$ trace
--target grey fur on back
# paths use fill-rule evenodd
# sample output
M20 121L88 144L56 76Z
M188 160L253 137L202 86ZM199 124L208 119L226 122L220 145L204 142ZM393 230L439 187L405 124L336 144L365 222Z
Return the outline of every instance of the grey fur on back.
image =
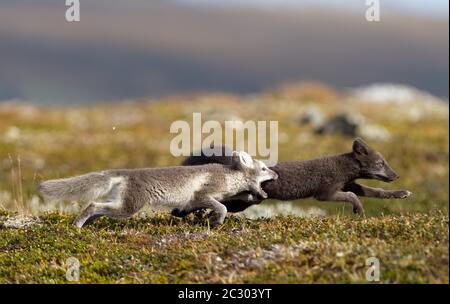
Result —
M206 165L191 167L184 167L180 166L176 167L137 169L128 169L110 170L105 172L108 176L115 177L124 177L127 181L126 198L135 202L141 202L162 201L167 200L167 196L174 200L178 200L180 196L184 196L186 191L194 191L194 198L200 199L200 196L204 195L208 192L222 193L226 197L231 196L239 192L239 190L247 187L247 180L241 176L242 172L233 168L232 166L226 166L219 164L206 164ZM230 185L226 183L228 176L232 178L235 185L234 189L229 189ZM206 184L207 188L202 187Z
M125 191L127 195L141 201L146 201L158 199L163 199L165 195L174 191L183 188L182 184L199 177L207 175L208 181L205 181L211 189L213 188L218 192L226 192L224 181L227 175L235 177L235 181L241 184L237 188L245 188L245 184L246 180L237 178L241 172L231 166L226 166L219 164L208 164L203 166L189 167L143 168L141 169L116 169L90 173L73 177L45 181L39 184L39 191L45 197L50 199L69 200L82 200L89 201L103 196L109 193L115 184L122 179L126 181L126 187Z

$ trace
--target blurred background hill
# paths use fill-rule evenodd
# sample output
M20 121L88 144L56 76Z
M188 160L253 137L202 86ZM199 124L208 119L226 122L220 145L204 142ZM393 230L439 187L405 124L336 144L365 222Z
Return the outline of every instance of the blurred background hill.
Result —
M155 1L132 0L128 1L81 1L81 23L66 23L64 1L50 0L2 0L0 4L0 100L18 99L36 103L89 103L202 91L222 91L234 93L251 93L292 80L319 80L340 88L363 86L378 82L407 84L448 100L448 51L448 1L381 1L381 22L371 24L365 20L365 1L266 1L259 0L229 1L197 0Z

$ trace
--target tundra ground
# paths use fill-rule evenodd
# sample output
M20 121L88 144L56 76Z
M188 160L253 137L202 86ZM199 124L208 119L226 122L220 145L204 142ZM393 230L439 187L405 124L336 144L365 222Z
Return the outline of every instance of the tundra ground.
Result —
M366 279L367 266L365 261L372 256L380 260L380 283L449 283L449 271L448 215L442 211L429 214L389 215L363 219L346 216L300 218L291 216L281 216L269 219L250 220L240 217L227 218L224 225L216 230L208 230L206 217L202 214L181 219L162 214L146 218L135 218L124 221L102 219L80 231L71 224L73 217L50 214L41 216L38 223L22 228L7 228L8 217L4 212L0 222L0 283L67 283L66 274L70 266L66 261L73 256L80 261L80 283L347 283L351 282L370 283Z

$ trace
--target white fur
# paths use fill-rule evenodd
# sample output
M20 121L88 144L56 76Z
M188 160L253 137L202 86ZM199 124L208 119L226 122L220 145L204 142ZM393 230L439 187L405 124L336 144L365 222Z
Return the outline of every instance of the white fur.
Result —
M179 185L177 191L173 191L166 193L163 199L152 202L151 204L155 206L160 206L173 208L174 207L179 208L183 208L187 204L194 200L194 196L196 192L204 188L208 181L210 177L209 172L204 174L200 174L193 179L186 180L183 184Z
M249 168L254 168L254 162L252 157L247 153L243 151L239 151L241 152L237 152L239 157L240 163L245 166Z
M111 177L110 180L109 189L107 199L108 202L120 202L123 196L123 194L126 189L126 181L124 177Z
M257 161L260 166L261 170L259 177L258 175L258 182L261 183L265 181L267 181L273 179L273 176L268 172L272 172L271 171L266 165L266 164L259 160L255 160L256 163ZM266 169L266 171L264 170L262 169Z

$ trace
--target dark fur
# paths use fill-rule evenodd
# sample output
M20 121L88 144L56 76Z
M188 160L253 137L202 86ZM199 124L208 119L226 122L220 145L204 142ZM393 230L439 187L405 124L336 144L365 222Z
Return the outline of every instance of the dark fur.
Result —
M386 190L364 186L356 183L355 179L376 179L388 182L395 181L399 177L388 164L380 153L368 147L366 143L360 139L356 139L353 144L352 152L309 160L299 161L288 161L280 162L272 168L280 177L276 180L268 181L262 184L263 189L270 199L285 200L293 200L312 197L320 201L339 201L352 203L354 213L363 213L363 206L356 195L380 198L407 198L411 193L405 190ZM260 198L252 201L232 200L224 203L229 212L240 212L254 204L261 203ZM202 156L190 156L182 163L186 165L208 163L213 159L206 157L202 152ZM216 156L214 162L226 163L229 161L229 157L220 157Z

